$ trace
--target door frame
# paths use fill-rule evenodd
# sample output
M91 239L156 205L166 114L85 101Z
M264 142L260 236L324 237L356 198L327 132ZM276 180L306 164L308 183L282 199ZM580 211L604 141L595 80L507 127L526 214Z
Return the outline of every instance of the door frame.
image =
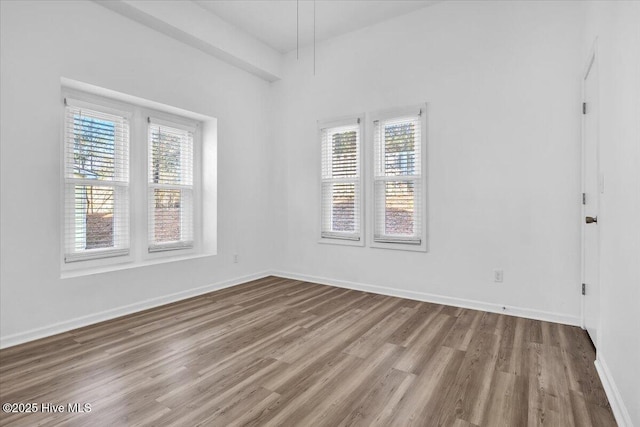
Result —
M581 84L582 96L582 102L586 104L586 81L593 68L598 65L598 38L596 37L591 48L583 71ZM586 186L586 158L585 154L586 148L586 113L581 114L581 195L585 194ZM595 140L596 148L597 189L594 196L597 198L598 214L599 220L601 215L600 199L601 189L600 154L599 125L598 121L595 126L596 130ZM580 218L581 230L581 285L585 283L585 270L586 264L585 259L586 255L585 246L585 227L586 205L581 201L581 214ZM585 298L587 296L580 293L581 307L581 328L586 331L586 321ZM598 233L596 250L597 252L598 264L600 259L600 245L601 241L600 232ZM595 104L599 114L599 82L597 82L596 90L598 93ZM601 316L598 315L596 330L601 331ZM596 341L601 341L599 332L596 337ZM593 342L594 346L598 349L598 342ZM598 284L600 287L600 278L598 272Z

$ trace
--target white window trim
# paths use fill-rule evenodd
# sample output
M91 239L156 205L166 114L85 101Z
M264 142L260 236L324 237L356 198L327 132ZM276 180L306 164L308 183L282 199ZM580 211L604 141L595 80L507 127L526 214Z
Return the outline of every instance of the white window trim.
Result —
M429 173L427 135L428 131L427 122L428 109L425 103L405 107L382 110L371 113L368 117L367 124L370 130L368 134L366 155L366 164L371 165L368 169L367 182L370 184L367 189L367 197L370 202L367 205L368 216L371 220L367 227L371 248L386 249L420 252L428 252L429 248L428 241L428 195L429 195L427 178ZM375 192L374 137L375 121L381 121L404 116L415 115L420 111L421 128L421 174L420 179L422 191L421 198L421 223L420 244L409 242L381 242L375 240Z
M193 112L192 117L184 117L172 107L167 107L167 111L150 107L151 102L84 84L75 84L72 80L62 79L72 84L62 87L60 122L60 187L59 195L60 199L60 251L59 261L61 277L73 277L147 265L195 257L215 255L215 234L209 237L206 246L203 234L203 170L202 165L203 143L203 123L210 127L209 132L215 132L216 120ZM66 243L65 226L65 125L66 99L72 99L75 106L83 106L108 113L121 115L129 119L129 249L127 254L114 251L105 251L105 257L69 262L65 260ZM195 129L194 137L193 193L194 197L193 210L194 220L193 247L159 252L148 252L148 201L147 136L148 116L170 123L174 126ZM216 232L216 225L207 225L207 229ZM112 98L112 94L119 95L124 101ZM203 253L205 245L210 253ZM107 96L100 95L103 92L107 92ZM144 167L134 167L134 165L144 165Z
M365 114L357 114L338 118L321 120L317 121L317 141L322 141L322 131L327 128L332 128L353 125L358 125L359 129L359 147L358 151L359 171L358 184L359 182L360 199L359 210L358 214L360 223L358 240L337 235L335 236L323 236L322 233L322 185L323 181L321 169L319 175L318 183L319 216L317 236L319 236L318 243L324 244L361 247L365 246L366 227L365 214L365 189L364 187L366 171L364 157L364 147L366 139L365 132ZM322 143L318 144L319 159L322 159Z

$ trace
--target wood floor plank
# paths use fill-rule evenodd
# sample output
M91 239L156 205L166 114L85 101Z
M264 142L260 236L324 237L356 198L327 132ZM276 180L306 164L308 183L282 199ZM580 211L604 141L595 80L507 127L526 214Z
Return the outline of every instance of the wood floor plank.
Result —
M556 362L562 359L559 348L530 342L529 349L530 362L529 389L529 423L536 425L575 425L574 413L563 409L571 407L568 384L563 365Z
M438 385L442 381L447 379L448 369L449 365L458 366L463 356L463 352L446 347L438 346L432 357L428 361L425 367L415 379L412 383L412 387L407 390L403 398L398 404L389 418L386 419L384 425L394 425L417 426L426 425L431 419L429 414L425 412L426 405L432 399L436 398L439 392Z
M410 309L406 307L400 307L398 310L391 313L381 320L351 343L344 351L349 354L363 358L366 358L382 345L383 345L389 335L408 318L413 314L414 309Z
M576 425L580 426L589 427L593 426L588 409L586 403L580 393L570 389L570 398L571 402L572 412Z
M493 381L495 377L495 370L499 341L499 337L494 334L484 333L479 333L473 336L456 377L455 383L449 388L450 394L447 398L448 402L455 402L455 412L451 411L442 421L445 425L453 422L455 417L477 425L481 423L487 409L486 402L489 397Z
M393 411L393 407L406 391L415 377L416 376L391 368L371 386L366 381L362 384L368 388L368 392L356 395L348 413L337 425L342 426L363 426L380 425L384 414L386 405L392 403L391 411L388 412L390 416Z
M328 369L324 370L319 378L299 393L296 393L294 398L288 401L287 405L280 408L273 418L264 423L265 426L291 425L305 425L300 422L312 413L318 403L329 398L335 390L339 388L340 379L352 372L360 365L362 361L356 357L342 353L344 356L336 364L330 365L326 365ZM291 393L280 393L287 394L292 398Z
M90 413L0 413L1 426L185 426L263 426L267 425L360 426L605 426L615 426L615 420L593 364L595 353L584 330L575 327L398 298L277 277L268 277L6 349L0 350L0 402L63 403L91 403Z
M409 346L404 354L395 365L395 369L418 374L425 368L427 362L438 349L441 343L447 335L455 323L455 317L443 314L437 314L436 316L427 320L424 325L418 338Z
M465 310L458 315L454 324L444 340L443 345L456 349L465 351L471 340L482 317L482 312L471 310Z
M484 419L482 425L501 427L522 426L526 426L528 417L527 383L525 378L514 374L500 372L496 372L495 376L492 382L489 399L487 402L487 409L484 413Z
M425 424L443 425L444 420L448 420L445 422L450 422L458 413L458 401L451 399L447 391L453 390L456 383L457 377L466 354L464 351L456 350L451 353L451 358L450 358L435 386L435 391L425 403L419 413L419 419L423 419ZM443 348L451 349L448 346Z
M429 303L419 303L416 307L416 312L400 326L392 334L387 341L391 343L406 347L419 335L424 325L437 315L443 308L443 306Z
M354 369L338 379L339 384L332 385L328 384L327 388L332 389L330 396L322 401L315 400L313 409L301 420L300 425L337 425L349 411L352 405L358 400L358 396L363 394L391 369L398 356L404 349L392 344L384 344L375 351Z

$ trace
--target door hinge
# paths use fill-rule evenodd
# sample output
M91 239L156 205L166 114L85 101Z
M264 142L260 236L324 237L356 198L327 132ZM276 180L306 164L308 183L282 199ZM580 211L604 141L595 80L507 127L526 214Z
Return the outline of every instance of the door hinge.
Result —
M587 113L587 103L585 102L583 102L582 107L582 113L585 114Z
M586 205L586 193L582 193L582 205Z
M586 284L584 283L582 283L581 292L582 295L586 295Z

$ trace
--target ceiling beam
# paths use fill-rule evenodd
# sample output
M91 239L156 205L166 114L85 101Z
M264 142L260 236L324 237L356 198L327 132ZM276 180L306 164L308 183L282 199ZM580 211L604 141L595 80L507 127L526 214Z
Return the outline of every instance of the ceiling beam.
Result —
M226 22L211 12L191 1L93 0L98 4L180 41L207 53L270 82L278 80L282 77L283 58L282 54L248 34Z

